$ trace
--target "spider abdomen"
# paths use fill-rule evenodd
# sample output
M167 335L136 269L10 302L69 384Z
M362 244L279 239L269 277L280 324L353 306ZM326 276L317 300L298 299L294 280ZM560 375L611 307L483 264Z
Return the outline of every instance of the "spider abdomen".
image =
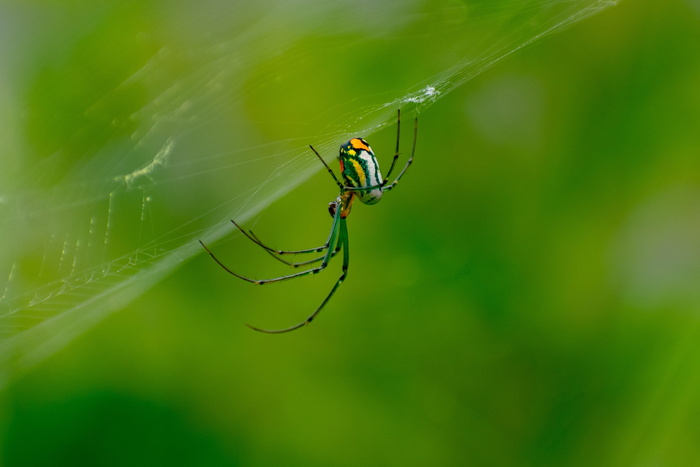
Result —
M365 140L361 138L353 138L341 145L339 156L341 173L347 186L359 188L368 187L376 187L370 190L359 190L355 192L362 203L367 204L376 204L381 200L383 193L381 185L383 181L378 162L371 148Z

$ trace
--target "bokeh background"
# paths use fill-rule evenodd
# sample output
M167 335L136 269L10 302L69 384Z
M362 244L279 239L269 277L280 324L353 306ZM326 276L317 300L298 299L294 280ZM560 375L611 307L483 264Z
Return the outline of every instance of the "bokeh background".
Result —
M446 465L687 466L700 460L700 4L696 0L629 0L533 44L449 92L421 111L416 162L401 184L376 207L356 205L349 220L351 263L348 279L312 326L285 336L260 335L242 326L283 327L303 320L323 298L339 273L339 265L318 276L262 289L228 276L201 251L146 286L146 291L30 366L12 360L0 399L0 462L5 466L88 465ZM151 120L150 132L180 138L177 154L212 163L188 179L187 166L166 163L141 181L118 179L143 211L132 224L116 205L86 215L97 227L110 212L110 258L138 243L143 269L183 238L158 234L161 225L200 223L189 243L221 226L222 241L210 240L218 255L238 271L261 278L286 272L225 223L240 205L255 205L257 188L286 194L245 220L265 240L284 249L322 244L330 224L325 207L338 191L308 153L300 160L283 148L316 144L328 154L354 129L343 122L430 80L432 71L465 60L460 40L472 33L498 43L487 31L506 17L483 2L415 2L408 13L400 3L360 4L314 14L313 24L346 19L305 33L302 18L313 3L294 5L287 22L266 22L265 6L144 2L120 2L98 8L75 2L5 2L1 54L20 69L4 70L1 97L5 101L0 198L4 252L23 249L13 232L18 210L42 211L6 194L64 187L96 201L88 182L146 166L121 163L152 159L160 148L145 137L126 147L113 143L138 131L132 102ZM273 44L294 36L294 45L255 62L261 44L232 57L257 66L225 76L239 94L231 96L213 80L189 81L187 70L230 33L239 38L268 30ZM393 149L393 107L381 114L384 128L367 137L384 162ZM171 91L182 108L144 110L168 100L148 93L168 76L178 76ZM27 252L19 266L41 277L48 262L46 251ZM418 13L444 15L445 28L423 30ZM474 7L476 31L459 28L463 6ZM170 56L169 69L143 67L157 54ZM198 105L198 94L211 96L189 121L185 104ZM403 153L410 145L411 107L404 120ZM291 161L301 163L269 182L268 175ZM40 232L46 217L21 217ZM5 295L22 271L6 272ZM515 43L528 41L527 32L513 30ZM85 260L78 254L60 254L54 260ZM60 211L47 222L73 222ZM296 94L300 82L318 92ZM125 268L123 275L138 283L140 276ZM67 301L91 295L83 287ZM59 263L56 276L73 273ZM550 9L563 2L533 2ZM160 46L186 43L181 51ZM510 2L493 2L506 12ZM76 251L92 251L87 241Z

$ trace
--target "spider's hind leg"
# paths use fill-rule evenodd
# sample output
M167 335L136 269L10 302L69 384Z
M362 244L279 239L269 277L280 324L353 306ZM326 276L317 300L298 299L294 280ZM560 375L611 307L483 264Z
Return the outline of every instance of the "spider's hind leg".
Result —
M278 255L289 255L313 253L319 253L325 251L329 246L329 242L327 242L323 245L319 247L299 250L278 250L265 245L252 231L247 231L237 224L234 220L230 221L249 239L270 253Z
M297 268L303 266L315 263L324 259L325 255L320 256L307 261L299 262L294 262L288 261L282 258L280 254L276 251L272 251L269 249L264 249L268 254L275 259L293 268ZM339 252L340 246L338 245L335 250L331 254L331 259ZM257 241L261 243L259 238L250 230L249 232ZM318 251L320 252L325 250L325 248Z
M304 321L293 326L287 328L276 330L268 330L245 324L250 328L257 331L271 334L286 333L300 328L310 324L316 317L330 300L347 276L349 265L349 242L347 229L345 219L341 219L338 246L334 251L335 253L341 249L344 251L343 258L342 272L329 293L317 309Z

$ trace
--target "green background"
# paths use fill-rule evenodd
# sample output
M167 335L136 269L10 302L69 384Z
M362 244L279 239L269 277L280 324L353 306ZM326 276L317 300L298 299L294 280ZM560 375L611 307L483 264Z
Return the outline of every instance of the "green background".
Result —
M0 459L3 465L533 465L602 466L690 465L700 460L700 130L700 6L696 1L625 1L519 52L449 93L419 114L419 140L415 163L400 185L375 207L356 204L348 222L352 255L348 279L312 326L284 336L262 335L242 326L283 327L303 320L326 294L340 270L337 263L322 275L263 289L228 276L202 252L139 297L36 366L13 377L0 395ZM41 31L45 45L5 44L2 48L30 54L16 97L28 110L15 129L32 149L19 159L6 147L5 173L42 163L49 154L98 154L116 136L134 131L127 123L106 133L101 118L130 115L129 103L111 99L94 114L75 111L101 99L116 80L159 48L151 43L128 50L122 42L165 16L166 5L132 4L105 14L97 26L78 2L66 2L66 15L74 19L74 37L64 31L65 46L46 46L55 31ZM335 124L387 89L407 89L422 79L421 66L441 68L442 62L427 64L419 41L441 31L417 31L414 47L395 52L388 32L382 50L355 43L340 56L337 69L325 67L335 49L319 47L313 34L299 40L295 57L316 57L317 63L269 60L245 76L247 93L275 82L276 67L289 67L318 90L313 96L271 91L262 99L236 99L238 116L268 123L256 135L260 143L294 137L296 146L317 142L302 122L320 111ZM317 167L313 176L249 221L258 236L280 248L305 248L322 243L330 224L325 207L337 193L328 175ZM182 223L224 202L236 181L214 181L208 186L167 186L180 204L167 213L152 207L153 222L165 217ZM261 278L286 272L241 236L232 235L214 248L235 270ZM392 123L368 138L385 165L392 150L395 127ZM64 72L105 54L109 57L100 74L86 76ZM351 25L381 28L370 7L347 19ZM359 96L335 118L337 92ZM115 226L116 244L134 234L130 225ZM218 149L203 145L182 149L211 154ZM147 91L130 90L132 99L148 101ZM37 184L53 184L53 173L44 173ZM36 10L48 18L53 12L37 1ZM409 63L414 74L392 73ZM67 157L57 164L71 165L84 159ZM431 45L449 49L448 36ZM422 9L443 8L441 2L427 2ZM410 131L404 131L403 154L410 143ZM323 142L335 148L342 138ZM204 40L193 35L181 42Z

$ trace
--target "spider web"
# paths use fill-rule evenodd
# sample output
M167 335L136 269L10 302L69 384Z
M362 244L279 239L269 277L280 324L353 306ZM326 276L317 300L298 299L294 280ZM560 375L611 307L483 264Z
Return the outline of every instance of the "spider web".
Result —
M5 156L0 178L0 334L0 371L26 368L43 359L113 311L123 307L202 250L196 240L213 241L231 231L228 219L246 220L323 168L307 148L310 141L321 154L334 155L338 144L354 133L368 136L394 122L399 106L407 117L424 110L468 80L527 45L617 3L593 0L378 2L271 1L254 5L210 0L195 4L153 2L136 6L66 7L3 7L0 31L4 66L0 76L0 108Z

